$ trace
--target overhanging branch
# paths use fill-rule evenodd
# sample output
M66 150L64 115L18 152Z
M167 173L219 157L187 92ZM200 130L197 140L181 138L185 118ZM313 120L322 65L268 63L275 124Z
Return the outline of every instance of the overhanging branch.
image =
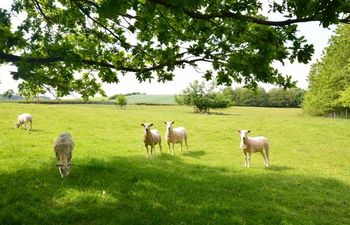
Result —
M128 72L146 72L160 70L169 65L167 64L160 64L147 67L143 68L129 67L121 65L115 65L108 62L99 61L88 59L81 59L81 63L87 65L92 66L96 66L105 68L118 70ZM48 64L61 62L65 62L65 58L60 56L54 57L44 57L46 58L38 57L27 57L4 53L0 53L0 65L2 61L12 63L24 62L36 64ZM190 60L182 59L174 61L173 65L193 64L193 63L201 61L204 62L208 62L208 60L204 58L196 58Z
M224 11L213 13L206 14L195 11L188 10L184 10L184 13L190 17L194 19L206 20L209 21L212 19L219 19L217 18L226 19L233 19L250 22L257 24L271 26L279 26L281 27L293 24L304 22L320 21L320 19L316 16L318 15L302 18L290 19L278 21L264 20L266 19L259 18L252 16L244 15L237 13L229 11ZM147 0L150 2L157 4L159 4L167 8L174 8L176 7L165 0ZM347 23L350 24L350 18L348 17L346 18L338 18L339 22L343 23Z

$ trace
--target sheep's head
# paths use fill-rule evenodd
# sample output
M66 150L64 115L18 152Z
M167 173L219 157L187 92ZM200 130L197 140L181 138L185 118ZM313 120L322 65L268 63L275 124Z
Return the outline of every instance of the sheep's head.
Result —
M167 128L166 128L169 132L172 128L173 123L174 125L174 121L167 121L169 122L164 122L164 124L165 124Z
M17 124L16 122L16 128L19 128L21 124L19 121Z
M68 175L70 171L71 164L70 163L66 163L60 162L56 164L56 167L57 165L62 178Z
M145 131L148 132L150 131L151 127L152 125L153 127L153 123L141 123L141 126L143 126Z
M245 143L245 141L246 141L248 137L248 133L252 132L250 131L252 130L238 130L239 134L240 132L241 142Z

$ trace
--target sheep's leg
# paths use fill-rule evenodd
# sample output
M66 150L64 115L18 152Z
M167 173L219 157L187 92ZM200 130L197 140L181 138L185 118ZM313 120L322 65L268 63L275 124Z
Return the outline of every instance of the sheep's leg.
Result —
M154 145L151 145L151 158L154 159L154 155L155 147Z
M149 157L148 150L149 152L148 145L145 145L146 149L146 156L147 160Z
M250 161L252 153L253 152L249 152L248 154L247 163L248 161L247 165L248 164L247 166L249 169L250 165Z
M269 145L267 145L266 147L265 145L265 150L267 161L267 166L269 166Z
M174 155L174 143L172 143L172 155Z
M247 153L246 152L242 153L244 154L245 165L243 166L246 167L248 166L247 156Z
M161 142L159 142L160 152L161 155L162 153L162 149Z
M182 153L182 140L180 143L180 150Z
M166 143L168 144L168 152L170 155L170 151L171 145L170 147L170 142Z
M264 164L267 168L268 166L268 162L266 157L264 151L262 151L260 152L263 157L264 161Z
M30 121L30 130L32 130L32 121Z

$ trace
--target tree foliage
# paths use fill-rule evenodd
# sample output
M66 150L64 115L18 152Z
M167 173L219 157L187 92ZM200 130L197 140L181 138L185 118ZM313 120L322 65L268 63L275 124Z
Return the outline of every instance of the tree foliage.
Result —
M39 102L40 96L40 94L45 94L45 91L41 86L34 82L26 81L24 81L18 85L18 87L19 95L25 98L27 102L30 98L37 97L38 102Z
M256 86L258 81L290 87L294 84L290 76L281 74L271 66L273 62L295 61L307 63L313 53L313 46L305 42L305 38L297 33L297 23L312 21L318 21L325 27L334 24L350 22L350 2L342 0L297 0L269 1L268 9L286 19L275 21L268 20L261 1L255 0L240 1L236 0L217 1L213 0L98 0L14 0L11 12L0 9L0 63L11 63L17 67L17 71L12 73L14 79L35 79L38 83L49 86L62 96L72 91L78 91L82 88L89 89L97 89L98 79L82 85L68 85L76 79L76 73L97 73L100 81L110 83L119 81L118 76L132 71L141 82L154 78L160 81L173 80L175 68L182 68L186 65L197 67L200 62L209 63L212 67L205 74L206 80L216 79L219 84L243 83L248 86ZM25 17L18 27L11 29L12 19L20 14ZM88 90L87 94L93 94Z
M194 111L204 112L208 114L210 109L221 108L226 108L230 105L230 101L223 94L218 91L216 91L217 85L213 83L207 86L206 86L204 82L200 82L196 80L189 85L180 95L175 96L175 99L178 104L189 105L194 107Z
M121 110L122 109L124 108L125 110L127 103L127 98L123 95L118 95L116 98L116 105L120 106Z
M305 97L303 104L304 111L312 115L326 115L330 113L342 111L343 108L350 108L349 100L350 74L350 25L344 25L338 27L334 36L331 38L329 47L327 47L321 60L312 65L309 75L309 89Z
M305 90L298 88L293 88L288 90L281 88L276 88L272 89L267 92L264 88L260 87L255 90L244 88L238 88L234 89L227 87L229 88L225 88L223 92L226 98L231 100L231 105L238 106L246 106L269 107L300 107L304 96Z

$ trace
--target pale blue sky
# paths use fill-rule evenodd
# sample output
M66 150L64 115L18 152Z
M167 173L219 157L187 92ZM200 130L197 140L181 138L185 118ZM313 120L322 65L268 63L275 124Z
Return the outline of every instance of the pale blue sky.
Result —
M103 86L108 96L118 93L140 92L144 92L148 94L178 94L191 82L195 80L201 80L202 74L190 67L186 67L185 69L178 69L175 73L176 75L173 81L164 83L159 83L155 80L150 83L147 82L143 83L138 82L133 73L127 73L124 77L120 76L120 83L116 84L104 84ZM307 77L311 64L321 57L322 51L327 45L332 32L330 29L325 29L319 26L317 22L309 22L309 23L298 24L298 29L301 35L305 36L308 42L314 44L315 49L315 53L310 63L306 65L297 63L291 64L287 63L285 66L279 65L275 65L282 73L291 75L298 82L297 85L302 88L307 88ZM0 68L0 94L9 89L13 89L17 92L17 86L19 82L13 80L9 72L15 70L15 67L7 65L2 65ZM0 0L0 8L8 8L13 0ZM206 65L201 65L200 71L204 73ZM268 89L274 86L270 85L261 85ZM271 18L275 19L273 15Z

